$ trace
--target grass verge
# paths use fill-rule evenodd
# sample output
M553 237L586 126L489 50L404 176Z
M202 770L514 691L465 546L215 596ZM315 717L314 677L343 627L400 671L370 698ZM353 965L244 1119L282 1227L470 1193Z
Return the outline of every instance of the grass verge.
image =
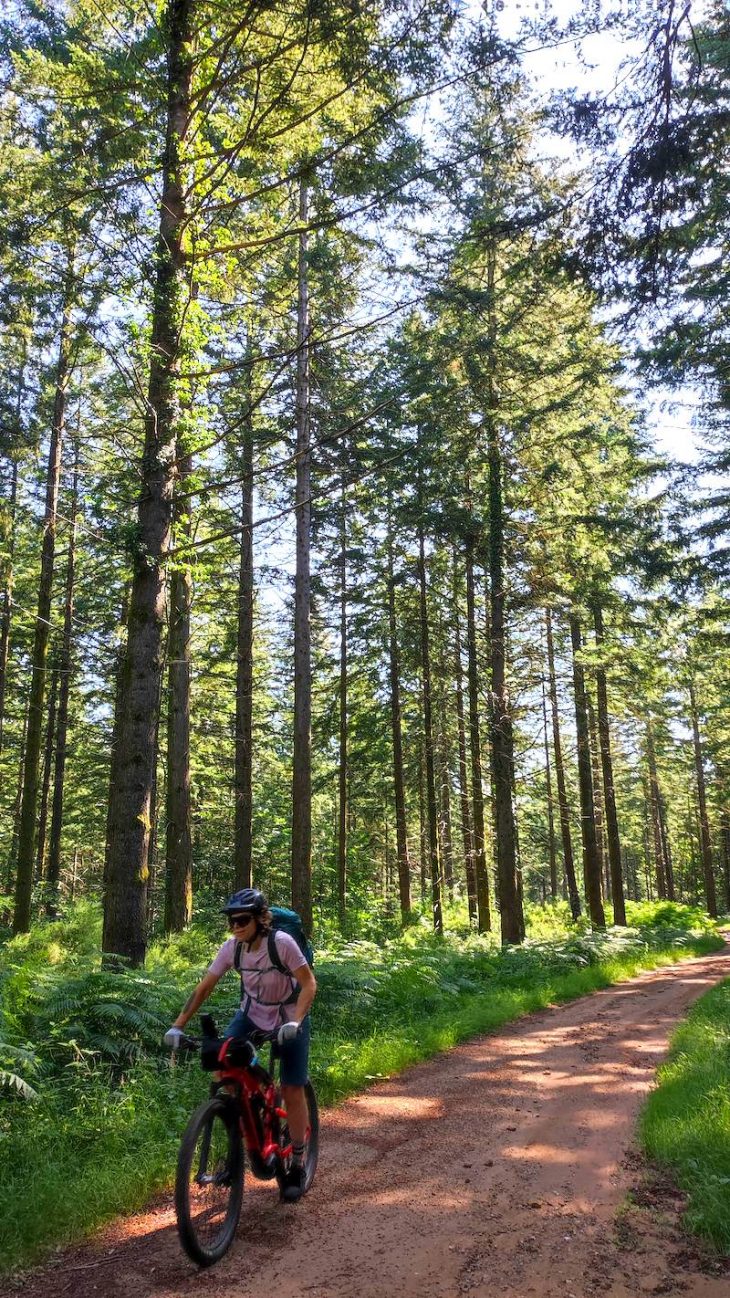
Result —
M640 1129L644 1148L649 1157L669 1170L688 1197L687 1225L725 1255L730 1255L730 979L702 996L673 1037L668 1060L659 1070L657 1087L644 1107Z
M366 1039L352 1042L332 1041L318 1034L313 1043L312 1073L322 1105L332 1104L366 1087L370 1082L388 1077L474 1036L495 1031L500 1027L528 1014L576 999L600 989L628 980L642 972L678 963L691 957L709 954L721 948L723 942L710 933L692 939L685 947L620 954L599 963L557 974L533 985L489 990L489 994L465 994L439 1010L430 1009L421 1015L414 1012L407 1023L381 1025Z

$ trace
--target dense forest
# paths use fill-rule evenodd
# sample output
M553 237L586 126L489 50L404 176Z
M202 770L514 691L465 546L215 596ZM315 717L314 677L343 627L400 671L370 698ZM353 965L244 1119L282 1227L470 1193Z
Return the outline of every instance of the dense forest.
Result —
M274 4L267 0L7 0L0 32L0 903L15 934L74 898L102 901L104 953L140 965L153 935L184 930L195 907L253 881L319 931L362 936L426 913L439 933L451 906L510 945L524 941L526 904L564 901L596 929L625 922L625 901L669 899L730 911L729 311L730 16L724 3L577 2L569 15L541 4L518 24L509 4L359 0ZM533 59L570 47L576 88L538 83ZM615 74L591 84L590 58L609 37L622 52ZM659 453L662 419L686 430L686 454Z

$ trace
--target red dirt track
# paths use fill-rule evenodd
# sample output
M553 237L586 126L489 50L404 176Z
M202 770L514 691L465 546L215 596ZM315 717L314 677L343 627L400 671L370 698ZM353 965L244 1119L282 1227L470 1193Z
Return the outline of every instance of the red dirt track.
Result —
M274 1187L248 1180L238 1238L227 1257L211 1270L200 1272L180 1253L169 1199L143 1215L117 1221L92 1241L17 1282L29 1298L172 1298L203 1293L208 1298L242 1298L263 1293L274 1298L523 1298L633 1298L641 1294L683 1294L690 1298L729 1298L728 1268L704 1261L679 1228L676 1197L660 1187L645 1192L649 1208L626 1208L627 1193L636 1185L636 1158L630 1154L637 1114L673 1028L695 998L730 972L730 948L720 953L649 974L575 1002L518 1021L495 1036L479 1038L374 1088L323 1116L321 1169L309 1197L298 1205L280 1205Z

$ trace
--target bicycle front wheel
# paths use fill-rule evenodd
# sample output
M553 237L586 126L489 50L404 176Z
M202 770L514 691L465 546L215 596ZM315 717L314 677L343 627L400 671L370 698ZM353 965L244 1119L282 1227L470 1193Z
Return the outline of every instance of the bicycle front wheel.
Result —
M203 1267L211 1265L223 1256L233 1241L241 1210L244 1173L244 1159L238 1120L234 1104L228 1097L216 1095L203 1103L193 1114L184 1133L179 1152L175 1192L178 1229L183 1247L190 1258Z

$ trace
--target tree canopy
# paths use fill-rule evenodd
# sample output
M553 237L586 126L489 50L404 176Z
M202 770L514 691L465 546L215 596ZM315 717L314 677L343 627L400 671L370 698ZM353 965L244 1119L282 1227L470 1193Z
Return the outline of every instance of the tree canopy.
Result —
M231 3L226 0L14 0L0 24L0 525L0 879L14 929L82 894L103 898L105 960L143 962L151 934L185 927L198 900L253 881L315 925L351 934L398 928L424 912L440 932L446 907L463 907L473 926L522 942L525 902L567 901L596 928L625 919L624 899L666 898L730 909L730 741L728 557L728 16L724 4L577 4L567 27L550 10L518 28L497 4L474 18L457 4ZM671 409L691 398L697 455L670 456L657 448L655 389ZM577 88L551 91L535 83L531 55L558 42L571 45ZM586 92L580 64L598 33L623 45L619 76Z

